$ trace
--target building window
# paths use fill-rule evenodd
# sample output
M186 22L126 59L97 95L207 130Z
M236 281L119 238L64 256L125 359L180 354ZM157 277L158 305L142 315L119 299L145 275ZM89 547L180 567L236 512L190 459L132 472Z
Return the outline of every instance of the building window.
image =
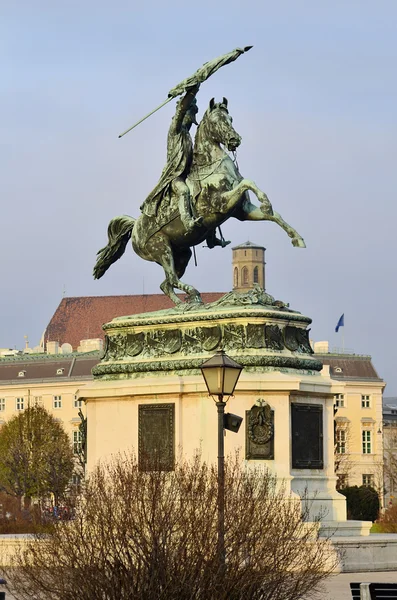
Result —
M247 286L249 283L249 278L248 269L247 267L243 267L242 272L242 284L243 286Z
M81 476L77 474L73 474L71 484L72 482L72 487L74 488L74 492L79 494L81 491L81 484L82 480Z
M60 409L62 406L62 397L59 395L53 397L53 408L56 409Z
M80 455L82 452L82 435L80 430L77 430L73 431L73 453L76 455Z
M345 454L346 452L346 430L344 429L337 429L336 434L336 452L339 454Z
M337 486L337 490L340 490L348 487L348 475L346 474L340 474L339 476L338 474Z
M16 398L16 409L17 411L21 411L24 410L24 399L23 397L20 397Z
M0 410L1 412L5 411L6 402L5 398L0 398Z
M72 484L75 486L80 486L81 484L81 476L77 474L73 474L72 477Z
M253 282L255 283L259 283L259 270L257 266L254 268L253 275Z
M363 474L362 477L362 485L366 487L374 487L374 475L372 474Z
M82 406L82 402L84 402L80 399L77 399L76 395L74 398L74 408L81 408Z
M370 408L370 396L368 395L362 395L361 398L361 407L364 408Z
M371 454L371 431L367 430L363 430L362 433L362 453L365 454Z
M238 269L236 266L234 269L234 287L237 288L238 286Z
M34 399L34 405L39 406L43 406L43 403L42 396L35 396Z
M344 399L344 394L335 394L334 398L335 400L335 406L338 407L343 407L345 406Z

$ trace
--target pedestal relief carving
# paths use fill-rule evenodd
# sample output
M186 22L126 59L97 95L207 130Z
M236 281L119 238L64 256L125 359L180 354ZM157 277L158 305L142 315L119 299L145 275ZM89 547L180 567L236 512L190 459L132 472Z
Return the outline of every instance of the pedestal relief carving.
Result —
M136 373L197 370L208 355L221 347L246 368L300 369L308 371L319 371L322 367L321 362L313 357L309 341L307 326L312 320L277 303L265 304L269 297L256 289L248 293L230 293L212 305L196 306L188 305L181 308L118 318L103 326L107 335L102 361L92 370L95 377L115 379Z
M257 403L259 405L255 405L248 411L246 411L246 460L267 460L274 459L274 412L268 404L260 398Z

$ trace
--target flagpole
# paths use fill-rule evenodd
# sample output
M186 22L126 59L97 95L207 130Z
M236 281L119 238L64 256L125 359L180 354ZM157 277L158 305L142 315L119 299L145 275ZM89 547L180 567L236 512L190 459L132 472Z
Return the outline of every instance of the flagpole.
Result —
M142 118L132 126L117 137L121 138L122 137L136 127L141 123L148 118L153 114L159 110L173 99L173 97L169 97L156 108Z

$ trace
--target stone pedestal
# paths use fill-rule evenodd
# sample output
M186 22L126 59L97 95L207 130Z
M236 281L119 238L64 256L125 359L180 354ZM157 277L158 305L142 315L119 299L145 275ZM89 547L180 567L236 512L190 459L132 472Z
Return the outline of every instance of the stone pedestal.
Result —
M179 452L188 457L200 450L203 459L215 462L217 455L217 414L213 400L208 396L199 366L221 348L244 367L233 398L229 398L226 411L245 417L239 433L226 432L225 453L233 454L237 448L248 467L264 465L286 483L287 491L305 496L311 505L311 515L323 513L325 520L333 522L346 520L345 498L335 491L334 460L333 398L330 392L331 382L328 375L321 374L322 364L314 358L309 341L309 318L289 309L257 287L247 293L229 293L215 303L118 318L105 325L106 341L102 360L94 369L94 382L80 390L79 397L87 401L88 445L88 471L100 460L120 451L134 448L141 462L156 454L164 468L170 468Z

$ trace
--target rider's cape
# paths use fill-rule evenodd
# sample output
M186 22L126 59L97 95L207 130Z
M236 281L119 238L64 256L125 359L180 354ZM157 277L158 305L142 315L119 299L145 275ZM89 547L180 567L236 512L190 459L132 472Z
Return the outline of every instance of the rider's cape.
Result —
M177 132L171 127L168 134L167 153L167 163L156 186L143 203L141 209L146 215L154 217L157 213L159 205L164 197L168 192L170 184L177 178L183 176L184 180L191 165L193 150L193 146L192 139L189 132L184 128Z

